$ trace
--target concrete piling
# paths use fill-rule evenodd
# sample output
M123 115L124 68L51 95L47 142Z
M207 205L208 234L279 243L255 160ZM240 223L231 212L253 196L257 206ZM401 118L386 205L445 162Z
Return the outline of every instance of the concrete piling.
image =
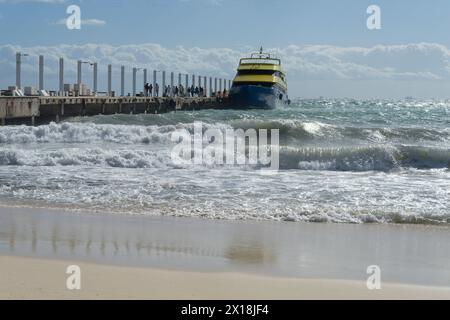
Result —
M17 54L16 52L16 87L19 89L21 89L21 59L22 55L19 51Z
M77 83L79 86L82 82L82 62L83 61L79 60L77 62Z
M108 91L107 89L108 95L109 96L113 95L112 94L112 66L110 63L108 66L108 81L107 86L108 84Z
M148 77L147 70L148 69L144 68L143 73L144 74L143 79L143 87L145 87L145 85L146 85L148 81Z
M166 71L162 71L162 84L161 91L164 92L166 87Z
M122 97L125 96L125 66L121 66L121 95Z
M41 55L39 57L39 90L44 90L44 57L45 56Z
M137 68L133 68L132 71L132 95L135 96L136 96L136 82Z
M213 91L213 81L212 77L209 77L209 95L211 98Z
M99 64L95 63L93 65L93 91L94 95L97 95L98 89L98 65Z
M59 63L59 87L60 95L64 95L64 59L62 58L60 58Z

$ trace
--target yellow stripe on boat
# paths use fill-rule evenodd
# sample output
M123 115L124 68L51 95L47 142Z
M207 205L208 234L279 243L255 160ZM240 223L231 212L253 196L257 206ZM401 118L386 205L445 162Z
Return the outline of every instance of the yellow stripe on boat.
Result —
M285 82L280 78L275 76L267 75L240 75L235 77L234 82L239 83L243 83L247 82L252 83L275 83L280 85L285 88L287 88L287 86Z

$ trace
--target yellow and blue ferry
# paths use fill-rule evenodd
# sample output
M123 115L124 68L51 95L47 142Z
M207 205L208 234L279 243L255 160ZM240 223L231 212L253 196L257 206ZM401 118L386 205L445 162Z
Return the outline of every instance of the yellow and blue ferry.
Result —
M281 60L274 57L270 54L264 53L262 47L259 53L255 53L251 54L250 58L244 58L240 60L239 66L231 88L229 94L229 104L231 108L244 109L273 109L280 105L286 104L290 103L287 92L288 88L284 73L281 67Z

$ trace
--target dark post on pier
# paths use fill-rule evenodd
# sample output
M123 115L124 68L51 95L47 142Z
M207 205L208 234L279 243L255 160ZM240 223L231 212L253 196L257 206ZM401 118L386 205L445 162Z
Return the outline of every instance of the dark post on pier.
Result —
M61 58L59 62L59 77L57 90L46 90L44 81L45 57L41 55L36 57L23 53L17 52L16 57L16 85L0 91L0 125L15 125L19 124L32 125L60 120L68 117L122 114L156 114L180 111L190 111L208 109L219 109L226 106L226 98L221 95L216 95L217 87L212 86L213 77L209 77L209 91L207 87L207 76L199 76L196 82L196 76L178 72L178 81L177 88L174 87L174 72L167 73L163 70L153 70L153 82L147 86L147 67L136 67L118 66L116 71L120 71L120 96L116 96L116 92L112 88L114 65L100 66L96 62L77 60L77 83L69 84L64 81L65 60ZM22 85L22 64L24 57L29 57L29 62L36 60L38 76L37 78L38 84L37 88ZM108 89L104 92L100 92L98 75L100 68L105 68L107 75L104 80L104 85ZM188 87L194 85L202 88L202 93L194 96L188 94ZM132 80L132 94L125 94L126 82ZM82 80L89 77L87 83L92 83L92 90ZM166 75L170 73L170 85L167 86ZM181 79L183 74L186 81L184 88ZM141 79L143 80L143 87L140 88ZM188 83L191 77L193 83ZM157 84L160 90L155 90ZM152 84L152 90L148 89Z

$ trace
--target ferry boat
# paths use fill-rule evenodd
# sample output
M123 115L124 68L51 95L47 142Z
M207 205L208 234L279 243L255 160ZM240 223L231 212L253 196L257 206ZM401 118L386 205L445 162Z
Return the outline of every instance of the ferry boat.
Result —
M288 89L284 73L281 67L281 60L274 57L270 54L264 53L262 47L258 53L254 53L248 58L241 58L238 69L228 96L228 101L231 108L242 109L273 109L281 105L290 104L287 91Z

